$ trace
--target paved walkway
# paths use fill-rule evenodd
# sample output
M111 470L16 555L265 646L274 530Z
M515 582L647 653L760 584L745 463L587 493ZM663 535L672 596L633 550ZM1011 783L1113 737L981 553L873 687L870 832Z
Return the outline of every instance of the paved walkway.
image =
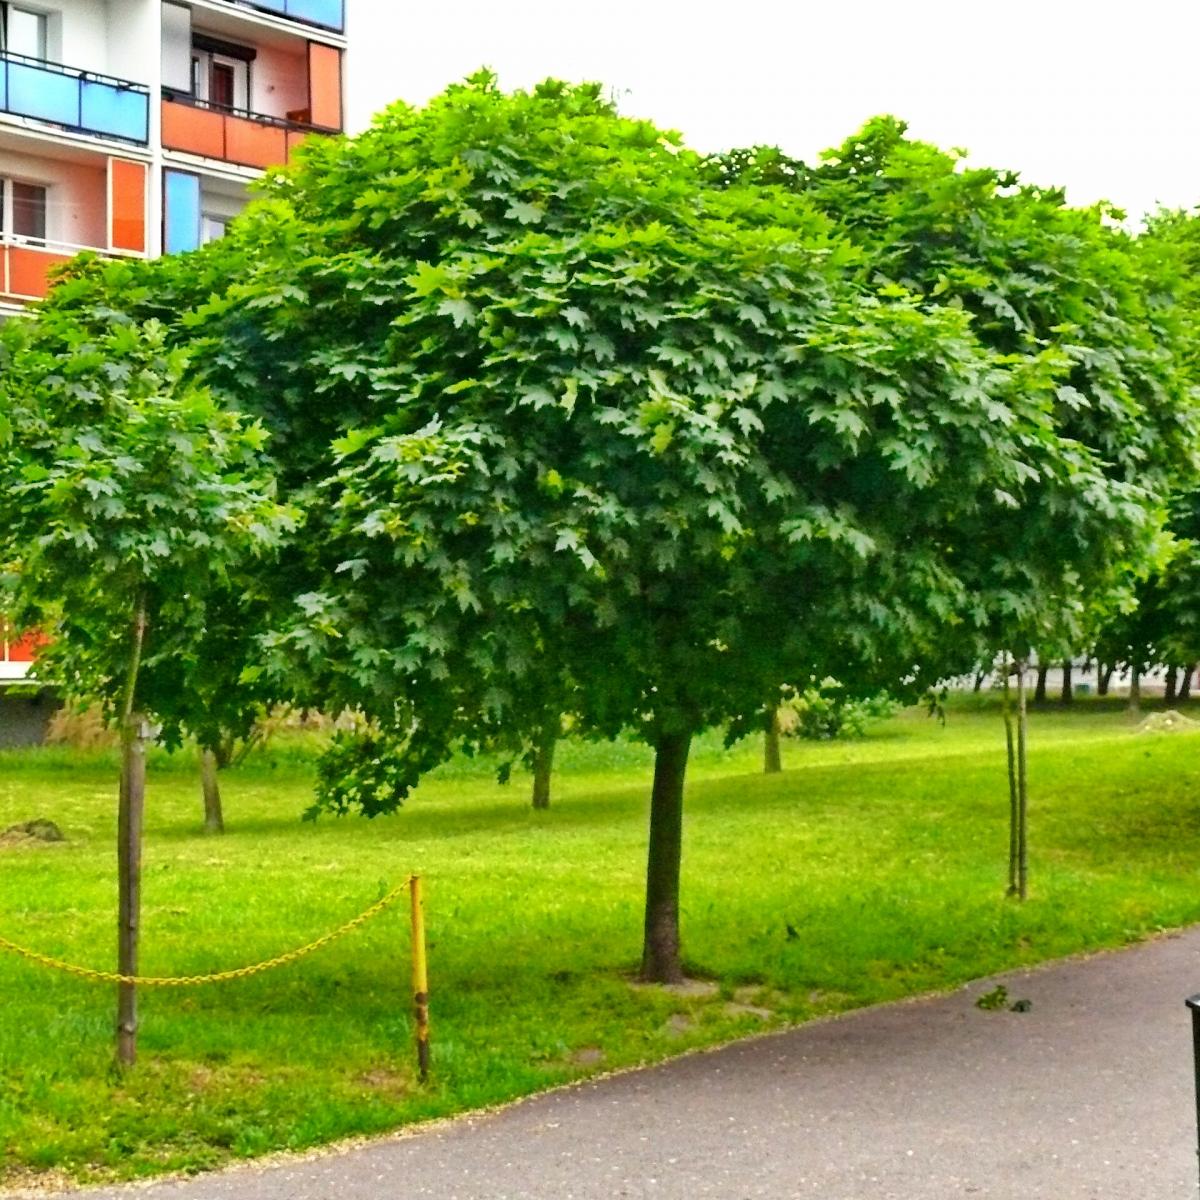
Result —
M1003 978L1013 996L1034 1002L1028 1014L978 1011L972 1002L988 985L975 985L949 997L870 1010L535 1099L493 1116L472 1118L330 1156L263 1168L243 1168L135 1193L150 1200L382 1200L429 1196L442 1200L730 1200L814 1198L821 1200L1171 1200L1196 1197L1196 1140L1189 1023L1183 997L1200 989L1200 928L1131 950ZM90 1197L124 1197L130 1193L113 1190Z

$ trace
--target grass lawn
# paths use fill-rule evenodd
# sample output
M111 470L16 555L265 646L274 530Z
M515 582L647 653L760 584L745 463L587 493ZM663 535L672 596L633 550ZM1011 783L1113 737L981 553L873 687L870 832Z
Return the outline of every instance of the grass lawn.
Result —
M85 1181L212 1167L231 1158L311 1145L510 1099L563 1081L853 1007L952 986L995 970L1124 943L1200 919L1200 735L1137 735L1124 713L1092 702L1033 715L1031 755L1031 900L1023 907L1006 900L1007 802L1003 733L995 707L961 698L944 726L908 711L859 742L785 743L785 775L762 777L757 744L725 751L714 736L697 746L688 785L683 892L684 948L691 972L719 981L719 994L695 998L629 985L639 954L650 757L638 746L562 746L553 809L532 812L525 779L500 788L481 763L453 764L427 783L400 814L388 819L298 821L310 797L311 763L284 746L224 779L228 835L205 839L193 762L155 757L150 775L144 893L143 971L148 974L200 973L269 957L343 922L413 870L427 877L435 1070L426 1088L414 1081L409 1010L407 920L402 908L296 966L216 988L142 994L141 1065L123 1080L110 1071L114 989L60 977L0 954L0 1186L49 1172ZM115 955L115 762L107 755L45 751L0 755L0 827L41 816L58 821L70 840L63 846L0 849L0 934L77 962L110 969Z

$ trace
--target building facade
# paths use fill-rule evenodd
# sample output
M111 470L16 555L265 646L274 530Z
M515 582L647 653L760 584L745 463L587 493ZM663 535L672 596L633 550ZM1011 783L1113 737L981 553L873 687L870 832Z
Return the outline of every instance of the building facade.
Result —
M347 0L0 0L0 318L45 295L50 270L83 249L114 256L150 256L193 249L219 235L247 201L247 185L266 169L285 163L306 138L343 130Z

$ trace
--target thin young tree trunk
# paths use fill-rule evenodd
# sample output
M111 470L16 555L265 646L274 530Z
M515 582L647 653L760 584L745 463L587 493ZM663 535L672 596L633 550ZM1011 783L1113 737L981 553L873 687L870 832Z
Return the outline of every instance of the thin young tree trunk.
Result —
M223 834L225 829L219 779L219 760L213 750L205 748L201 750L201 765L202 787L205 815L205 832L209 834Z
M118 974L130 976L137 975L139 957L141 857L145 787L145 752L148 727L145 716L135 711L136 693L146 629L145 600L139 597L134 617L131 655L121 722L122 760L118 813ZM137 1055L137 998L135 984L118 983L116 1043L117 1063L123 1067L133 1066Z
M540 810L550 809L553 765L558 735L552 730L544 735L535 749L532 798L532 808Z
M657 742L651 807L643 955L641 977L645 982L676 983L683 979L680 952L679 917L679 889L682 843L683 791L691 737L690 733L663 733Z
M973 690L976 694L981 692L983 683L986 677L986 671L980 670L976 672L974 679Z
M1110 687L1113 670L1111 666L1102 663L1098 663L1097 692L1098 696L1104 697L1109 694Z
M1011 705L1010 676L1010 664L1006 657L1003 668L1004 676L1002 709L1005 728L1010 807L1008 897L1016 896L1018 891L1019 810L1014 732Z
M1063 665L1063 679L1061 697L1062 704L1071 704L1073 701L1073 665L1070 660L1066 660Z
M1034 703L1040 705L1046 703L1047 693L1047 680L1049 667L1045 666L1039 665L1037 670L1035 691L1033 699Z
M1175 703L1177 699L1179 674L1179 669L1173 665L1168 667L1165 675L1164 692L1164 699L1166 703L1171 704Z
M1141 674L1139 666L1131 669L1130 687L1128 701L1128 710L1135 713L1140 711L1141 693Z
M774 707L768 711L766 719L764 739L764 774L782 773L781 742L778 708Z
M1196 668L1196 663L1184 664L1181 673L1181 679L1177 697L1177 701L1181 703L1189 701L1190 697L1193 679Z
M1028 797L1027 774L1027 712L1025 678L1026 664L1022 661L1017 664L1018 673L1017 768L1018 800L1018 851L1017 896L1023 903L1028 897Z

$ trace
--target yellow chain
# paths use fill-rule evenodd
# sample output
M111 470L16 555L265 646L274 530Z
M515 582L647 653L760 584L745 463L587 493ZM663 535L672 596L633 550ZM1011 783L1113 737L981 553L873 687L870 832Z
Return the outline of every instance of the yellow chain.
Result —
M410 877L373 905L341 926L304 946L256 964L208 975L172 977L144 977L101 971L66 962L19 945L0 936L0 948L39 965L61 972L96 982L131 984L144 987L181 987L223 982L249 977L292 963L341 938L365 924L395 902L412 881Z

